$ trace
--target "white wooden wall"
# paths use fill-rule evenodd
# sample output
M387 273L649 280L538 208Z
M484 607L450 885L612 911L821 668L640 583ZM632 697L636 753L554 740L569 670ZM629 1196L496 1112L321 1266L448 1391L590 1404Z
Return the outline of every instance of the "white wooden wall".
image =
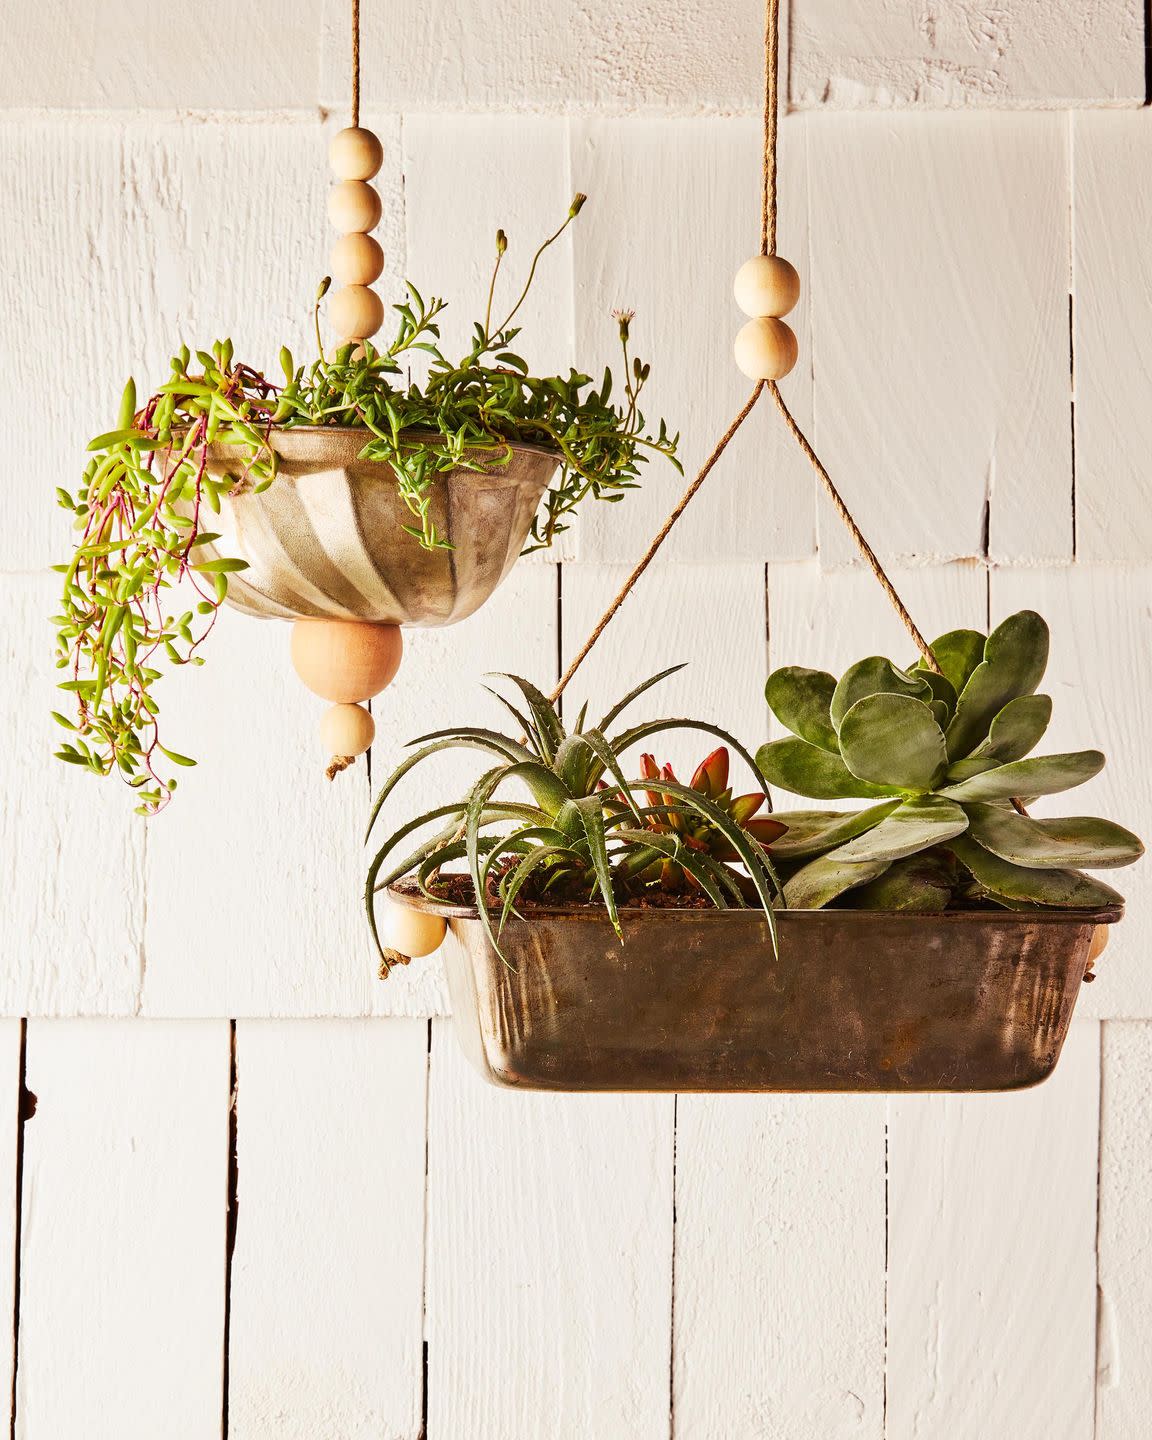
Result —
M290 677L284 629L227 616L205 670L165 682L174 744L201 757L169 813L144 825L115 786L89 783L50 761L52 575L68 538L51 492L77 474L86 437L109 422L124 375L160 379L171 348L231 333L241 353L269 365L283 339L306 352L309 296L325 264L325 135L344 120L347 14L343 0L258 7L6 0L0 96L0 448L8 461L0 555L0 860L0 1316L3 1400L21 1440L283 1437L293 1440L755 1440L1143 1440L1152 1403L1152 965L1152 866L1122 876L1132 909L1083 999L1059 1072L1039 1091L1002 1099L510 1096L483 1088L456 1051L436 958L379 983L357 905L369 785L363 765L330 787L320 777L315 704ZM792 0L781 242L806 277L791 401L926 629L985 623L1027 603L1051 619L1057 743L1103 745L1112 762L1084 803L1152 834L1152 517L1146 473L1152 448L1152 118L1145 104L1144 0ZM682 428L688 465L703 457L747 390L731 363L731 272L756 246L760 3L366 0L365 118L384 136L387 273L451 295L451 336L478 307L497 224L521 260L579 187L592 197L571 238L551 258L525 319L534 364L596 366L613 351L612 306L635 305L637 346L654 363L649 407ZM705 711L755 742L768 732L761 690L768 666L907 650L896 623L766 408L733 448L573 688L602 698L665 663L692 661L658 700L667 710ZM652 467L641 495L586 520L557 557L523 563L485 611L452 632L412 637L400 680L378 705L377 774L412 734L488 710L477 678L510 667L546 681L569 656L679 489L673 473Z

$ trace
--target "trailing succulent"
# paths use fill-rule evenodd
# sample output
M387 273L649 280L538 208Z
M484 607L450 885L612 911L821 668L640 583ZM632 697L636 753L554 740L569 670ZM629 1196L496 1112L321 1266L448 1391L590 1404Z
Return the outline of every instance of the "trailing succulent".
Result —
M727 785L728 753L714 751L686 786L649 758L637 779L627 778L620 755L657 733L686 728L711 734L732 748L757 773L753 758L736 739L711 724L680 718L648 721L610 734L624 709L679 666L652 677L625 696L595 725L586 725L586 706L568 731L550 701L528 681L508 675L523 696L524 711L499 694L524 738L471 726L436 732L412 742L415 751L385 780L371 814L369 838L386 802L404 776L434 754L452 748L474 748L496 759L460 800L430 810L395 830L379 847L369 867L365 891L366 913L379 948L374 897L392 883L409 874L429 898L445 900L443 867L463 860L471 883L471 897L485 897L479 911L495 946L518 901L602 903L617 935L621 935L620 906L651 901L669 888L689 887L718 909L756 904L769 916L779 889L767 848L784 827L755 814L766 797L761 793L734 798ZM406 854L399 848L430 824L439 828Z
M500 230L487 310L464 357L449 360L438 347L442 299L427 300L409 283L407 301L396 305L398 331L389 345L345 345L327 356L320 342L318 314L328 281L316 293L318 359L304 367L284 348L275 380L236 360L230 339L193 354L185 346L172 361L169 379L141 405L129 380L116 428L90 442L91 457L75 495L62 487L56 495L78 532L72 559L54 568L63 576L61 609L57 616L57 664L75 701L74 716L54 715L70 735L57 757L102 776L116 770L137 792L140 812L151 813L165 805L177 782L160 774L166 760L175 765L194 763L159 743L154 685L166 665L201 664L200 649L227 594L229 573L247 568L238 558L198 559L198 547L220 539L210 520L234 487L262 490L275 481L277 459L268 439L273 429L301 426L363 427L371 434L361 458L389 462L413 522L404 528L425 548L451 548L435 527L430 497L437 476L455 467L487 471L508 464L515 442L541 444L558 452L559 470L534 519L529 549L549 546L587 496L615 502L638 485L639 469L653 452L675 461L676 440L662 423L650 434L638 404L650 367L629 353L631 313L616 315L625 366L621 392L615 399L610 369L598 385L584 373L537 377L512 347L521 331L512 323L532 285L538 261L577 216L586 198L577 194L561 227L537 249L518 298L502 321L492 318L496 281L508 242ZM215 442L240 447L236 476L214 477L207 472L207 448ZM417 384L407 375L411 359L429 356L427 378Z
M1096 818L1034 819L1025 812L1032 799L1072 788L1099 773L1105 757L1096 750L1030 757L1050 722L1052 700L1036 692L1048 663L1049 631L1041 616L1027 610L1009 617L988 636L972 630L954 630L931 643L939 673L921 662L905 670L878 656L854 664L839 680L824 672L790 666L772 673L765 688L768 704L793 737L768 743L757 752L758 765L770 784L818 800L864 799L872 803L860 810L807 810L780 814L789 829L772 847L788 906L814 909L829 905L890 910L932 911L990 903L1011 909L1096 907L1119 901L1117 891L1081 872L1130 864L1144 851L1140 841L1121 826Z

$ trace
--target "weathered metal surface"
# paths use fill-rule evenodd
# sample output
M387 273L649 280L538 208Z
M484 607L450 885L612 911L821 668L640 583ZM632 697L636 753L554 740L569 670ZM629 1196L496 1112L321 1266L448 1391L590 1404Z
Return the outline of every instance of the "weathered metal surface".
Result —
M480 471L456 468L438 477L432 484L431 517L439 534L451 543L452 549L425 550L403 527L417 523L397 491L394 472L387 463L356 458L372 436L363 428L295 427L270 433L280 468L272 485L258 495L251 487L222 502L222 514L211 518L222 539L201 552L206 559L218 555L247 560L249 569L230 576L228 603L251 615L282 618L345 618L428 627L452 624L477 611L504 579L522 549L532 518L559 462L554 452L536 446L514 445L508 464ZM238 473L246 458L240 446L209 445L206 463L211 474Z
M508 965L495 952L474 909L451 908L445 950L456 1031L472 1063L494 1084L531 1089L653 1091L986 1091L1022 1088L1043 1081L1057 1063L1083 977L1094 927L1119 920L1122 909L1066 913L968 912L930 916L832 910L779 912L779 955L773 955L766 919L755 911L624 911L622 947L602 911L534 909L530 922L510 920L501 942Z

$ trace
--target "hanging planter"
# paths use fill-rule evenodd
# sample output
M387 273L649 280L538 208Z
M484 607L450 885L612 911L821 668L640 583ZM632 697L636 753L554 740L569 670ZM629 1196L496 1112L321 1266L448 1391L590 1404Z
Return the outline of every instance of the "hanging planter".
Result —
M478 748L494 763L464 797L418 816L384 840L369 869L365 901L386 965L445 946L453 1008L463 1044L481 1073L498 1085L574 1090L1002 1090L1035 1084L1049 1074L1058 1059L1081 983L1123 907L1119 893L1083 871L1127 865L1144 852L1137 836L1096 818L1033 819L1020 798L1059 793L1099 773L1105 759L1097 750L1031 757L1051 718L1051 699L1036 692L1046 667L1049 631L1039 615L1021 611L990 633L952 631L932 644L940 671L869 656L840 677L789 666L769 677L767 699L794 737L763 745L755 759L726 731L690 720L656 720L615 731L619 715L664 675L640 686L592 727L581 714L569 733L549 698L517 678L528 714L509 704L525 738L472 727L427 736L381 788L372 823L409 771L449 747ZM647 754L630 780L624 753L663 731L696 728L724 740L686 785ZM866 809L762 812L769 782L823 800L866 799ZM729 784L729 744L749 765L764 790L736 796ZM528 787L530 802L509 794L512 783ZM439 828L409 853L410 836Z

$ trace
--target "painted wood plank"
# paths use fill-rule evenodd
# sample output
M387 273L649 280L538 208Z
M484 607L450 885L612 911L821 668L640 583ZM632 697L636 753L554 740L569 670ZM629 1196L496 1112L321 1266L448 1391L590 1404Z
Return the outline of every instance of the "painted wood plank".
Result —
M980 1440L989 1435L1012 1435L1024 1440L1091 1440L1095 1361L1096 1272L1095 1251L1100 1028L1094 1022L1076 1022L1053 1077L1037 1089L1009 1095L898 1098L889 1105L888 1434L909 1437L947 1435L950 1440Z
M1069 558L1072 548L1071 428L1069 407L1067 123L1057 116L908 116L859 116L849 126L832 116L809 116L815 430L810 437L862 529L880 554L923 562L987 554L998 564ZM826 564L856 558L851 540L823 495L819 513L820 550Z
M1123 116L1079 115L1072 119L1074 151L1074 313L1077 552L1080 558L1102 564L1143 563L1152 549L1152 523L1148 512L1146 457L1152 444L1152 407L1148 405L1147 374L1152 362L1152 333L1147 322L1152 302L1152 260L1146 240L1152 217L1152 111Z
M410 111L487 112L493 111L723 114L757 109L761 84L762 10L757 0L703 0L691 7L677 6L672 22L665 7L636 6L617 0L577 7L564 0L507 0L422 6L414 0L395 0L388 6L363 6L364 95L370 103ZM350 65L349 8L342 0L325 0L321 101L344 112L348 106Z
M55 688L59 675L53 664L53 634L47 620L58 608L58 576L0 576L6 622L0 633L0 731L6 738L7 759L0 771L0 853L11 878L0 915L0 1014L131 1014L137 1004L141 975L145 894L143 868L145 829L132 813L130 793L113 779L101 783L52 757L65 733L50 718L51 710L69 710L65 696Z
M1152 1216L1148 1204L1149 1177L1152 1173L1152 1111L1147 1077L1152 1066L1152 1024L1109 1022L1103 1026L1098 1259L1099 1317L1096 1440L1124 1440L1143 1431L1152 1399L1152 1374L1146 1361L1152 1331L1152 1290L1149 1286L1147 1258L1152 1245Z
M1043 689L1054 697L1054 719L1038 751L1049 753L1098 747L1109 759L1101 775L1073 791L1036 802L1037 815L1101 815L1125 825L1147 840L1152 839L1152 778L1148 774L1147 747L1152 703L1138 678L1145 673L1152 640L1152 570L1080 566L1040 572L993 572L991 591L994 620L1027 606L1046 616L1052 631L1052 653ZM1146 858L1134 866L1099 875L1128 898L1128 914L1112 932L1109 947L1097 965L1097 980L1085 988L1078 1007L1082 1015L1135 1018L1152 1016L1152 981L1146 961L1152 941L1152 868Z
M1143 16L1139 0L1093 0L1077 5L1055 4L1048 0L1017 0L999 6L968 0L945 5L899 0L793 0L792 103L836 108L957 107L1063 108L1069 105L1141 105L1144 100Z
M657 562L648 570L573 679L565 696L565 712L571 719L587 698L590 716L598 717L639 683L662 670L682 663L686 667L641 697L612 728L617 731L650 718L688 717L720 726L754 750L762 738L765 682L764 567L749 563L722 565L663 565ZM579 565L564 568L563 639L565 656L575 655L628 574L623 567ZM720 742L706 734L680 730L652 737L631 753L634 767L640 750L650 750L687 780L699 762ZM734 784L741 768L738 761L733 770Z
M360 763L329 785L315 729L325 706L298 683L288 659L288 626L228 615L216 656L204 669L168 681L194 726L201 763L167 811L149 825L149 889L144 1006L147 1014L264 1016L444 1013L447 1004L438 960L417 961L381 983L361 904L367 853L362 846L370 793L367 769ZM526 670L545 681L555 665L555 567L519 567L483 610L450 630L408 631L405 658L395 683L373 703L379 733L371 757L376 784L399 762L410 739L453 724L503 724L500 707L481 688L481 675L493 669ZM380 838L415 815L456 794L478 773L472 752L433 762L402 786L380 821ZM257 711L240 724L232 697L249 692L253 674L261 677Z
M471 1440L504 1440L508 1436L548 1436L550 1440L667 1440L668 1426L672 1250L672 1096L505 1094L485 1085L464 1059L446 1021L433 1021L430 1091L427 1330L428 1350L428 1432Z
M169 376L168 359L183 343L202 348L230 334L240 357L259 367L275 367L282 343L302 357L312 357L311 308L330 240L324 206L328 181L325 132L319 121L227 125L92 119L0 121L0 243L8 260L0 274L0 302L15 342L0 349L0 379L12 392L38 396L34 410L10 406L0 421L0 446L23 483L0 543L0 569L26 570L67 558L69 524L52 499L56 485L74 486L83 468L88 440L114 422L123 380L134 373L141 397ZM381 234L389 255L403 254L393 229L403 212L396 124L378 127L386 146L387 168L379 181L389 219Z
M574 121L572 170L575 184L590 196L575 254L577 354L593 375L620 355L611 309L634 309L633 350L653 366L641 405L650 423L662 416L681 437L680 460L693 477L747 399L752 387L733 362L732 343L744 319L732 297L732 280L739 266L759 249L760 126L743 120L677 121ZM767 396L743 427L661 552L668 559L708 562L807 556L814 546L814 481L808 463L787 436ZM802 348L799 366L783 384L801 427L811 421L811 356L807 297L809 286L805 121L788 119L781 127L781 252L794 258L805 284L793 322ZM658 457L643 470L643 490L620 504L588 510L583 527L580 559L634 565L688 482Z
M676 1156L676 1208L674 1434L684 1440L709 1440L721 1436L772 1436L774 1440L846 1437L880 1439L885 1433L883 1404L885 1272L885 1104L879 1097L728 1096L679 1096Z
M172 14L161 20L149 0L101 0L79 7L57 1L46 4L13 6L6 16L6 42L20 63L6 66L0 84L0 108L137 109L226 111L309 109L317 104L317 64L320 35L315 7L298 0L245 16L241 26L234 9L223 0L202 0L193 25L180 24Z
M421 1429L427 1024L419 1020L388 1021L241 1021L237 1027L237 1137L239 1180L236 1241L231 1278L228 1433L233 1440L261 1440L271 1434L291 1440L330 1435L350 1440L419 1436Z
M13 1385L17 1304L16 1286L17 1210L19 1183L18 1139L21 1103L21 1020L0 1020L0 1313L12 1322L5 1325L6 1337L0 1352L0 1423L11 1424L11 1400Z
M22 1440L81 1434L93 1440L160 1434L179 1440L206 1440L221 1433L225 1226L228 1162L229 1030L226 1022L191 1024L91 1021L33 1021L27 1029L27 1084L39 1103L25 1130L16 1434Z
M568 126L564 118L475 116L462 125L458 116L416 115L403 118L405 213L409 277L425 295L438 294L450 301L440 324L442 350L452 358L464 355L471 345L473 324L484 319L495 256L495 233L502 228L509 240L494 298L493 324L511 312L526 280L535 249L562 224L575 194L569 173ZM522 332L513 345L535 375L566 374L578 360L574 350L572 245L586 241L584 215L543 257L531 291L515 319ZM552 547L529 558L553 563L577 554L578 523Z

